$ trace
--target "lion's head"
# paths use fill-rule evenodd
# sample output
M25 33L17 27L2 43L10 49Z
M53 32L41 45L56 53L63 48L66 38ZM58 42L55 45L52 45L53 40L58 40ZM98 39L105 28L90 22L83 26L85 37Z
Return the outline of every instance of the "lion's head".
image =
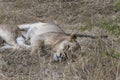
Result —
M67 56L71 54L71 52L74 53L79 50L81 50L81 48L79 44L76 40L77 38L75 34L71 34L69 37L61 39L56 41L53 49L54 52L53 55L54 60L58 61L65 60L69 57Z

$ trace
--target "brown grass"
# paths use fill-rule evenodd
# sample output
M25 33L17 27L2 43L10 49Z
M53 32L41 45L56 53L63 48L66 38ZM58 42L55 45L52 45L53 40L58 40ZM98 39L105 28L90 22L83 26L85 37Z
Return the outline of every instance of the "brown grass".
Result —
M120 63L119 59L120 49L120 39L114 35L109 34L105 29L97 28L100 27L101 20L105 20L118 24L120 23L118 16L119 16L118 6L116 11L116 7L115 9L116 0L63 0L0 0L0 23L8 23L19 24L37 22L41 21L50 22L54 22L60 25L66 32L70 32L74 31L78 33L93 35L97 36L104 35L104 34L109 36L110 37L104 39L102 38L93 39L89 38L83 38L85 37L78 38L78 42L79 42L83 50L79 51L80 55L73 59L70 59L66 61L60 62L56 62L52 61L52 58L49 51L47 55L40 57L42 56L35 56L37 55L31 56L29 54L30 50L21 50L15 51L11 50L1 51L0 54L0 80L120 80ZM81 26L85 30L81 31Z

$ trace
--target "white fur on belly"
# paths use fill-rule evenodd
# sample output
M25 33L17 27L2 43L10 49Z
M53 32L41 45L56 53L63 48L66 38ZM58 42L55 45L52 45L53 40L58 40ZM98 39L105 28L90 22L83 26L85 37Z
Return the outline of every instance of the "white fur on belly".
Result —
M64 33L64 32L60 27L55 24L46 23L40 22L36 23L28 24L19 25L17 26L21 29L27 30L26 38L30 38L34 35L38 35L43 34L49 32L60 32Z

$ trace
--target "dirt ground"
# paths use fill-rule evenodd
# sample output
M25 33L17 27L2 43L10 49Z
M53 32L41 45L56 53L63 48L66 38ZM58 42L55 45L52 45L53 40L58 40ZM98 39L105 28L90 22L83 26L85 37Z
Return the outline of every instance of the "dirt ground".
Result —
M82 36L83 37L78 37L77 40L81 46L81 51L77 52L81 55L77 55L77 57L61 62L57 62L53 61L50 53L48 50L48 54L44 56L35 56L37 55L31 56L29 54L30 50L12 50L0 51L0 80L120 80L120 26L120 1L118 0L0 0L0 23L20 24L37 22L41 21L42 22L53 22L59 25L66 33L70 33L75 32L78 34L96 36L99 38L94 38ZM98 37L102 35L106 35L109 37L105 38Z

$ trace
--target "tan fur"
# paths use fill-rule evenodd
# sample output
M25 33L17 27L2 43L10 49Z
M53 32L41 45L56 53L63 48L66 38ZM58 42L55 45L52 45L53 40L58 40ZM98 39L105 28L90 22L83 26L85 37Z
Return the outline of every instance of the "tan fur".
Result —
M68 37L68 36L65 35L67 34L62 33L50 32L48 33L43 34L39 35L34 35L36 36L32 37L31 42L31 46L34 48L31 50L34 50L35 48L40 46L41 44L40 43L44 41L44 44L43 45L51 46L51 49L56 45L62 40ZM32 51L32 52L33 52L34 51Z
M70 44L74 43L72 44L74 44L78 47L76 48L74 48L73 51L77 50L79 48L80 50L80 46L79 43L75 40L76 38L71 39L74 41L71 41L73 42L69 41L71 37L71 36L66 35L65 33L49 32L50 33L46 33L39 35L34 36L31 40L31 44L32 48L31 54L39 53L38 52L38 51L43 49L45 45L46 46L49 46L50 47L49 50L50 48L53 53L55 52L56 54L57 50L60 54L62 53L62 55L65 55L62 51L64 50L64 49L60 51L59 50L59 46L62 42L66 40L66 41L70 42L67 44L71 43ZM68 45L63 45L64 48L66 48L67 51L67 49L68 48L64 47ZM65 57L67 56L63 56Z
M19 35L20 37L20 31L18 27L14 25L8 24L1 24L0 27L0 37L7 43L12 46L18 46L17 41L16 43L16 39Z
M78 38L76 36L73 32L70 36L69 41L73 41Z
M79 47L80 49L80 47L77 41L76 40L76 35L74 34L69 35L64 32L58 25L49 23L37 22L39 23L27 24L17 26L21 29L23 29L27 30L26 35L26 37L27 41L26 39L27 43L29 39L30 41L32 50L31 53L32 54L39 53L37 52L42 51L46 49L46 47L50 47L48 48L52 50L51 51L53 54L54 59L57 60L61 60L61 54L64 55L64 49L68 50L69 48L75 50L77 50Z

